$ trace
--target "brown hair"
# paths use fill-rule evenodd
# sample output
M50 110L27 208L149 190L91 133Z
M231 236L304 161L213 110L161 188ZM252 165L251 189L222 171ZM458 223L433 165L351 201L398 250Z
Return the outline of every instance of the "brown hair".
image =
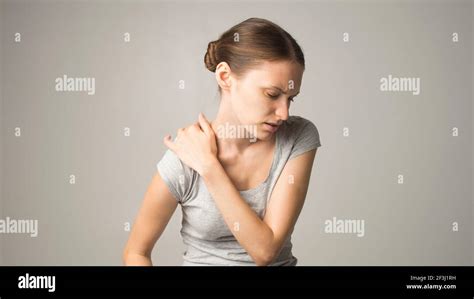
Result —
M217 65L223 61L229 64L232 71L237 77L241 77L245 72L263 61L293 61L299 63L304 69L305 65L304 55L301 48L293 37L287 32L279 26L272 22L265 19L257 18L249 18L226 31L217 40L209 42L206 54L205 53L204 60L206 68L212 72L215 72Z

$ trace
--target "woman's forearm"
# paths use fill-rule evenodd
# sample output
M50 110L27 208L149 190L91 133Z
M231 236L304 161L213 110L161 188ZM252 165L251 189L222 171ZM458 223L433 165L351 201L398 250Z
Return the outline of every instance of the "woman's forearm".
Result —
M132 253L128 253L124 255L123 260L125 266L153 266L152 263L151 258L140 254Z
M209 164L201 175L203 178L207 188L221 213L227 225L237 240L253 259L257 265L268 265L272 260L275 254L273 246L273 232L270 227L266 224L244 200L230 179L219 161L216 160Z

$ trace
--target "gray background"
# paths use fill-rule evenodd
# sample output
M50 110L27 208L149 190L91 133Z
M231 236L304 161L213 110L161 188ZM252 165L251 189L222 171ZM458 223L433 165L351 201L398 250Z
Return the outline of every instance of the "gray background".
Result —
M285 28L302 46L307 63L300 94L289 112L313 120L319 130L322 144L318 152L305 205L293 234L294 254L299 260L298 265L473 265L473 184L472 167L473 5L473 1L238 1L2 1L0 5L1 171L0 218L35 219L39 220L39 236L0 234L0 265L121 265L121 254L129 233L124 229L126 222L133 223L148 185L166 148L162 143L163 136L195 121L200 110L213 120L217 111L218 97L214 74L205 69L203 59L208 43L230 27L250 17L267 18ZM152 258L154 265L181 265L183 248L179 233L181 212L179 207L156 246ZM397 77L421 77L421 95L415 96L408 92L380 92L379 79L389 74ZM96 93L91 97L84 92L56 92L54 79L64 74L73 77L96 77ZM365 220L365 236L360 238L352 234L324 234L324 220L333 218ZM131 43L123 42L124 31L131 33ZM343 32L350 33L350 43L342 42ZM21 33L22 42L14 43L14 32ZM14 127L21 127L22 137L14 137ZM459 43L452 43L452 32L459 33ZM459 127L459 137L451 136L452 127ZM76 175L76 185L69 184L69 174ZM459 232L452 231L452 222L459 222ZM404 184L397 184L398 174L404 175ZM130 127L131 137L124 136L124 127ZM343 127L349 128L350 136L343 136ZM179 80L185 80L185 89L179 89Z

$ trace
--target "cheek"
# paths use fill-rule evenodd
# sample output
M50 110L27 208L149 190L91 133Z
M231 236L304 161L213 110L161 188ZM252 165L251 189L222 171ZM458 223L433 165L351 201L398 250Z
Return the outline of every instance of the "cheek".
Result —
M253 93L249 90L245 88L240 88L235 90L233 101L233 105L234 111L238 114L241 121L247 123L252 120L254 116L256 111L260 109L257 106L259 101L258 96Z
M238 115L239 120L243 123L248 124L253 124L260 123L266 120L271 113L271 102L267 99L263 93L254 90L250 88L245 88L242 86L240 86L234 90L235 97L233 103L233 109Z
M247 123L259 123L265 121L270 113L271 109L269 102L263 95L253 93L247 95L245 102L245 107L243 107L247 119Z

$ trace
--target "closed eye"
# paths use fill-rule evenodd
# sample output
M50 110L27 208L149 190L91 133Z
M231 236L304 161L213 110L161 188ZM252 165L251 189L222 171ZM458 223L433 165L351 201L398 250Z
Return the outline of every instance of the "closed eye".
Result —
M277 99L280 95L267 94L269 95L267 96L273 99ZM294 98L293 100L294 97L292 97L288 99L292 102L294 102Z
M279 97L278 93L277 95L272 94L268 94L268 98L269 97L273 99L275 99Z

